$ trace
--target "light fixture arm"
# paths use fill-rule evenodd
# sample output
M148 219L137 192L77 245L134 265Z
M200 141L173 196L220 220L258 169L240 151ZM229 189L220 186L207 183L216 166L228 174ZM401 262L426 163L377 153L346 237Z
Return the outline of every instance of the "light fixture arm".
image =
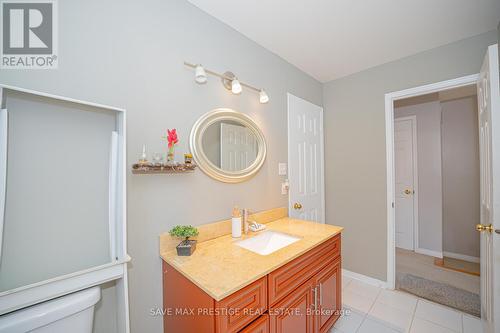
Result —
M212 75L220 78L225 80L232 81L234 78L226 76L226 75L218 73L209 69L205 68L205 72ZM240 84L245 87L255 91L258 92L259 92L262 90L253 86L243 82L238 79ZM196 68L197 65L184 61L184 65L185 65L192 68Z

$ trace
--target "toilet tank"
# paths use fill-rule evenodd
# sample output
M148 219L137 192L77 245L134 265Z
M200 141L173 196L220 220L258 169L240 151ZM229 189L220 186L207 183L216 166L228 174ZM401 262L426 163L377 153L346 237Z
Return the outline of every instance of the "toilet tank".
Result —
M97 286L67 295L6 314L0 317L0 333L23 333L27 332L40 333L92 333L94 312L94 306L100 300L101 294L100 287Z

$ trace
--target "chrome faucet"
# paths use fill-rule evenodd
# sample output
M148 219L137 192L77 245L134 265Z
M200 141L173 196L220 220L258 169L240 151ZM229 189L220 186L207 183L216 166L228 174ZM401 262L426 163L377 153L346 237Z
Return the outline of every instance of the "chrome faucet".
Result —
M255 225L255 222L253 221L249 221L249 216L252 212L248 209L246 209L246 208L242 210L242 218L243 232L245 235L248 234L250 225Z

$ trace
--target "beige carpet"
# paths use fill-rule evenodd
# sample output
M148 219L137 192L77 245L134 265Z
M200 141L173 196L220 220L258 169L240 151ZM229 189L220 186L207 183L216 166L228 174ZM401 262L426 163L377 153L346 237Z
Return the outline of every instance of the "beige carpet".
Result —
M454 287L446 283L442 283L430 280L410 274L406 274L398 273L396 277L396 283L399 290L405 291L434 302L442 304L451 307L478 317L480 317L480 298L479 294L472 293L468 291Z
M429 280L448 284L454 287L468 291L475 294L479 294L480 290L480 277L444 268L434 264L434 257L428 256L397 248L396 251L396 273L409 274Z

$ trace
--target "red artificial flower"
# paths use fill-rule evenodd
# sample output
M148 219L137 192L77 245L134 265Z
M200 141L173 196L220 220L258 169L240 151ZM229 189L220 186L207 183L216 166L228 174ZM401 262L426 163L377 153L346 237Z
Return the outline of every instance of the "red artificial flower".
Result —
M176 129L171 129L173 130L167 130L167 134L168 134L167 138L168 142L168 147L171 148L176 144L178 143L178 139L176 131Z

